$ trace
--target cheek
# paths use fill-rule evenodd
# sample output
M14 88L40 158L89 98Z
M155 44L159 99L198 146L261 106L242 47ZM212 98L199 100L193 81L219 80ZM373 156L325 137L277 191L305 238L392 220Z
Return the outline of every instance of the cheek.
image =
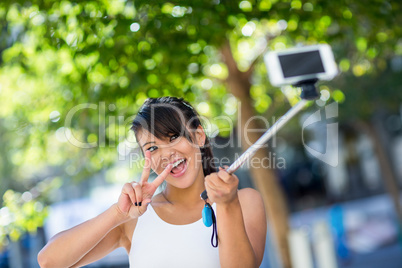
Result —
M192 150L192 154L191 158L192 156L191 163L192 161L192 166L196 168L200 166L202 166L202 155L200 150L196 148L193 148Z
M159 159L158 157L154 156L153 156L151 161L152 161L151 167L152 171L156 173L158 176L163 170L162 164L163 164Z
M165 161L158 161L160 162L155 162L153 166L152 165L152 169L159 175L162 171L163 173L164 167L165 167L169 164Z

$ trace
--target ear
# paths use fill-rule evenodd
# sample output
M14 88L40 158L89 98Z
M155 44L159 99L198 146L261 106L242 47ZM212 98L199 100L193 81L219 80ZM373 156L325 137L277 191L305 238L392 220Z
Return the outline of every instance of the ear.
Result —
M201 147L205 145L206 137L205 131L204 130L202 126L200 125L199 125L196 130L195 135L196 141L199 147Z

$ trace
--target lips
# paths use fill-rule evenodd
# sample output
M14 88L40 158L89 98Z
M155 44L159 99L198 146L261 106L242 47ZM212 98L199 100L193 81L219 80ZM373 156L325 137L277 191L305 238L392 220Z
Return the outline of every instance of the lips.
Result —
M176 160L169 164L172 164L174 169L176 167L184 161L186 160L183 158L181 159Z
M171 171L171 175L174 177L179 177L183 175L186 172L187 168L187 161L184 159L179 159L173 163L173 167L174 166Z

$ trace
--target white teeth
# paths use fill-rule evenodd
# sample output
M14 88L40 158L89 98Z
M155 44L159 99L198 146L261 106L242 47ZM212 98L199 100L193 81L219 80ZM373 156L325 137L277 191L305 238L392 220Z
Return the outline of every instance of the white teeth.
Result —
M173 164L173 167L177 167L180 163L184 162L184 159L181 159L177 161Z

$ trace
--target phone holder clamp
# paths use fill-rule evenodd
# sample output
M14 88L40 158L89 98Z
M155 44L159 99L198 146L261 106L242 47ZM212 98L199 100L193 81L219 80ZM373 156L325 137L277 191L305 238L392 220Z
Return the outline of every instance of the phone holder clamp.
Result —
M310 100L311 100L315 99L319 97L315 83L319 80L317 79L310 79L312 80L307 80L301 81L293 85L293 86L302 88L301 89L301 96L300 94L301 99Z

